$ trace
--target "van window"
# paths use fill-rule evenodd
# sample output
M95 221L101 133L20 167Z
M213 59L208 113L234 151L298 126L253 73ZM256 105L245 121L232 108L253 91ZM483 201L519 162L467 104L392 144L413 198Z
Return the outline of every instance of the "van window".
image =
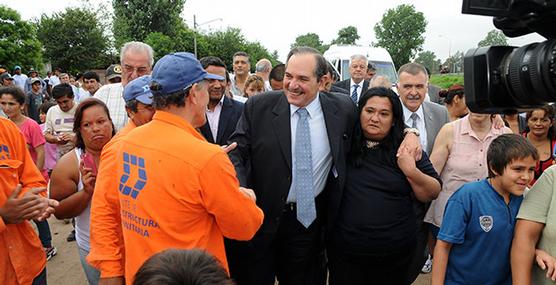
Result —
M342 74L342 76L341 80L345 80L350 78L349 67L350 60L342 60L341 63L341 70L338 71Z
M391 62L371 61L375 66L377 69L376 75L380 75L385 76L393 83L391 84L395 84L398 82L397 73L395 69L393 64ZM348 76L349 78L349 74L348 72Z

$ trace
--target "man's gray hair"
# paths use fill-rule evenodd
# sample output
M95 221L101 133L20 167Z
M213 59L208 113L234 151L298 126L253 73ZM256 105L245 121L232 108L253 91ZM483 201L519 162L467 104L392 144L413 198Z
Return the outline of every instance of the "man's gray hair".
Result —
M391 81L385 76L379 75L377 75L372 77L369 84L369 88L378 87L384 87L390 89L391 89L392 85Z
M272 66L271 62L267 59L261 59L256 63L255 70L257 72L270 72L272 68Z
M367 57L361 54L355 54L350 57L350 63L356 60L363 60L365 61L365 65L367 65L368 60Z
M129 51L140 52L146 52L149 59L150 68L151 67L152 67L154 63L154 57L153 59L154 52L151 46L147 44L142 42L132 41L133 42L128 42L123 45L120 52L120 63L123 67L124 64L123 61L125 53Z

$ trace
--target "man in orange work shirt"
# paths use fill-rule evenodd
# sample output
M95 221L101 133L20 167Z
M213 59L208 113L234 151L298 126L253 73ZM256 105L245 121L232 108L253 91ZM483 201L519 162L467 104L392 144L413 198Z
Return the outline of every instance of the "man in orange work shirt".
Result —
M125 247L119 251L125 253L125 282L131 285L135 273L145 260L154 254L168 248L201 248L212 254L227 268L227 263L224 249L223 236L239 240L250 240L263 222L263 212L255 205L255 196L252 190L239 187L234 168L225 152L216 145L208 143L196 129L206 123L205 111L209 100L207 79L224 80L220 76L208 74L191 53L174 53L161 58L155 66L152 75L153 106L157 110L151 122L132 130L123 138L116 157L121 225ZM114 255L111 260L117 261L122 258Z
M34 163L28 151L24 137L15 124L4 118L0 118L0 284L10 285L17 284L46 284L46 256L38 237L30 224L27 220L31 219L44 220L53 212L57 202L44 197L46 182Z
M151 121L155 111L152 106L152 94L149 87L151 80L151 75L145 75L131 81L124 87L123 96L126 103L126 110L129 118L128 122L109 143L105 145L102 151L100 165L92 201L90 225L91 235L91 249L87 259L89 263L98 269L101 274L100 283L111 284L123 284L124 268L123 235L122 237L119 199L118 195L119 179L114 171L117 167L118 160L116 156L122 140L130 131Z

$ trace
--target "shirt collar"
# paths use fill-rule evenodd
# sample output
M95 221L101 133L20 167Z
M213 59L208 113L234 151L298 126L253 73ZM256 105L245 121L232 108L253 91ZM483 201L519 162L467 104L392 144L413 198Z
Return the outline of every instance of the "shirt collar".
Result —
M320 94L321 93L317 93L317 95L314 100L310 102L307 106L303 107L308 111L309 117L309 118L313 117L313 115L321 109L320 100L319 98ZM299 109L300 109L300 107L290 104L290 116L294 116L296 111Z
M422 103L419 107L415 112L410 111L402 102L403 114L404 112L404 118L405 122L409 122L407 121L410 120L410 117L412 113L416 113L419 117L421 121L422 119L424 122L424 113L422 105Z
M358 89L362 87L364 80L360 81L362 82L356 83L352 80L354 79L350 79L350 88L351 88L355 85L357 84L359 87Z
M206 141L205 139L191 124L181 117L172 113L160 110L157 110L153 117L153 121L160 121L167 124L173 125L179 128L184 130L189 133L195 137L204 141Z

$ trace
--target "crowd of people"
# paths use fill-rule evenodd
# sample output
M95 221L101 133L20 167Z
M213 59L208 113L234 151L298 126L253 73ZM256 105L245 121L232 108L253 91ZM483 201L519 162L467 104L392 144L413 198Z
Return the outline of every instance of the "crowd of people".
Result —
M75 222L67 241L75 239L87 284L276 284L336 285L351 284L412 284L420 273L432 273L432 284L555 284L556 244L554 217L556 198L554 109L549 104L520 115L517 111L498 115L470 112L466 105L463 85L455 85L443 91L429 83L430 72L415 62L400 66L397 79L382 76L364 55L352 55L349 68L350 78L343 80L317 50L305 47L292 48L285 64L273 65L268 59L261 59L252 67L250 55L239 50L232 58L232 73L219 57L209 56L199 59L187 52L171 53L154 62L152 47L142 42L127 42L120 50L120 63L108 67L104 83L96 72L88 71L74 77L57 68L43 79L31 68L25 76L20 66L13 67L13 75L1 69L0 103L2 110L0 121L0 284L46 284L47 261L56 254L47 219L52 214L59 219ZM37 234L29 222L36 223Z

